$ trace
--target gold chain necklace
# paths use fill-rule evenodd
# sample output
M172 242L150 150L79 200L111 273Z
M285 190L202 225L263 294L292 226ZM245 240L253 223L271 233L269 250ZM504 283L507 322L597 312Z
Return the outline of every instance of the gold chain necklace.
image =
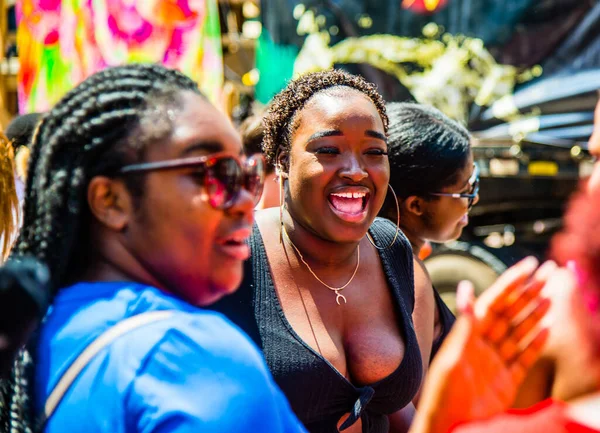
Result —
M282 226L285 234L288 240L298 255L303 264L304 264L316 280L329 289L335 292L336 296L336 303L340 306L340 298L343 299L344 303L347 303L346 297L339 292L347 287L351 283L355 277L359 267L360 263L360 243L357 247L357 262L356 267L351 277L346 284L340 287L333 287L327 284L318 277L305 260L303 256L299 250L292 241L284 226Z

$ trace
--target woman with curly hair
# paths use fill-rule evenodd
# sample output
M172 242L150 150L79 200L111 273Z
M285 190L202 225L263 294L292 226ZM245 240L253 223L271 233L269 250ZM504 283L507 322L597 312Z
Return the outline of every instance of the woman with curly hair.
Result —
M387 195L390 174L387 143L388 123L384 102L373 86L361 78L341 71L335 70L305 75L292 82L274 98L265 117L263 146L267 159L275 165L280 181L284 206L259 212L250 242L252 253L241 289L214 306L243 328L262 348L272 373L300 419L310 432L388 432L405 423L398 412L412 401L419 389L425 368L421 359L428 359L432 343L434 302L432 292L424 288L425 274L414 263L410 244L394 223L376 217Z

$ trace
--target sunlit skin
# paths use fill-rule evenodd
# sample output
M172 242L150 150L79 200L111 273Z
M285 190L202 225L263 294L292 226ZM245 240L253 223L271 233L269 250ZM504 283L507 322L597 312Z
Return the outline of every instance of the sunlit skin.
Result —
M286 202L287 208L295 221L323 240L349 244L352 251L363 237L385 199L389 177L389 164L387 158L387 147L382 121L374 105L363 95L352 91L350 100L323 95L316 95L299 115L298 127L294 135L294 143L302 143L302 146L293 146L289 155L290 163L295 169L288 174ZM340 190L366 191L368 201L364 212L359 215L357 221L342 217L335 210L331 203L331 194ZM351 101L369 109L362 112L352 109Z
M202 180L192 168L163 171L152 171L144 175L143 195L137 206L120 178L97 177L91 180L88 190L88 202L95 217L92 226L93 240L98 255L84 276L87 281L106 281L123 280L144 283L178 295L194 305L207 305L236 290L241 281L243 260L249 256L249 248L242 243L250 234L253 221L253 198L244 190L229 210L215 210L208 202ZM145 161L149 162L208 155L217 152L227 152L241 156L242 148L240 138L228 120L203 98L191 92L181 94L181 106L173 121L173 130L170 138L149 146L145 154Z

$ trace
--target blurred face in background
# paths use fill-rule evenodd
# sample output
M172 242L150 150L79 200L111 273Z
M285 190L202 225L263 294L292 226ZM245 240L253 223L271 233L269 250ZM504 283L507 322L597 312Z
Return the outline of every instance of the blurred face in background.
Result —
M444 196L438 196L431 199L422 201L422 214L420 218L422 223L420 232L424 239L435 242L441 243L457 239L461 236L463 229L467 226L469 221L468 214L470 207L469 199ZM469 154L467 161L461 169L457 172L456 176L457 180L451 185L447 186L436 192L451 194L455 193L464 194L468 194L474 192L474 181L473 177L475 168L473 161L473 155ZM472 203L474 206L479 200L479 196L476 196Z

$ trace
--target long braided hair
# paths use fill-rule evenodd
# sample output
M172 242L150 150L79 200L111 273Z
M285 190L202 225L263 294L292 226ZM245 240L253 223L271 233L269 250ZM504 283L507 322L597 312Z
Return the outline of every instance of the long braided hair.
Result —
M85 263L82 259L89 247L86 222L91 218L86 199L87 187L91 178L97 175L107 173L123 165L140 160L146 145L140 124L148 112L146 104L153 94L169 89L198 91L197 84L179 72L156 65L136 64L106 69L90 77L70 92L49 112L44 116L32 140L26 188L23 225L13 255L31 255L47 265L51 276L50 297L67 284ZM3 384L0 400L0 430L13 433L35 432L27 378L32 376L32 357L24 350L16 360L11 380ZM125 179L133 197L140 188L140 178Z

